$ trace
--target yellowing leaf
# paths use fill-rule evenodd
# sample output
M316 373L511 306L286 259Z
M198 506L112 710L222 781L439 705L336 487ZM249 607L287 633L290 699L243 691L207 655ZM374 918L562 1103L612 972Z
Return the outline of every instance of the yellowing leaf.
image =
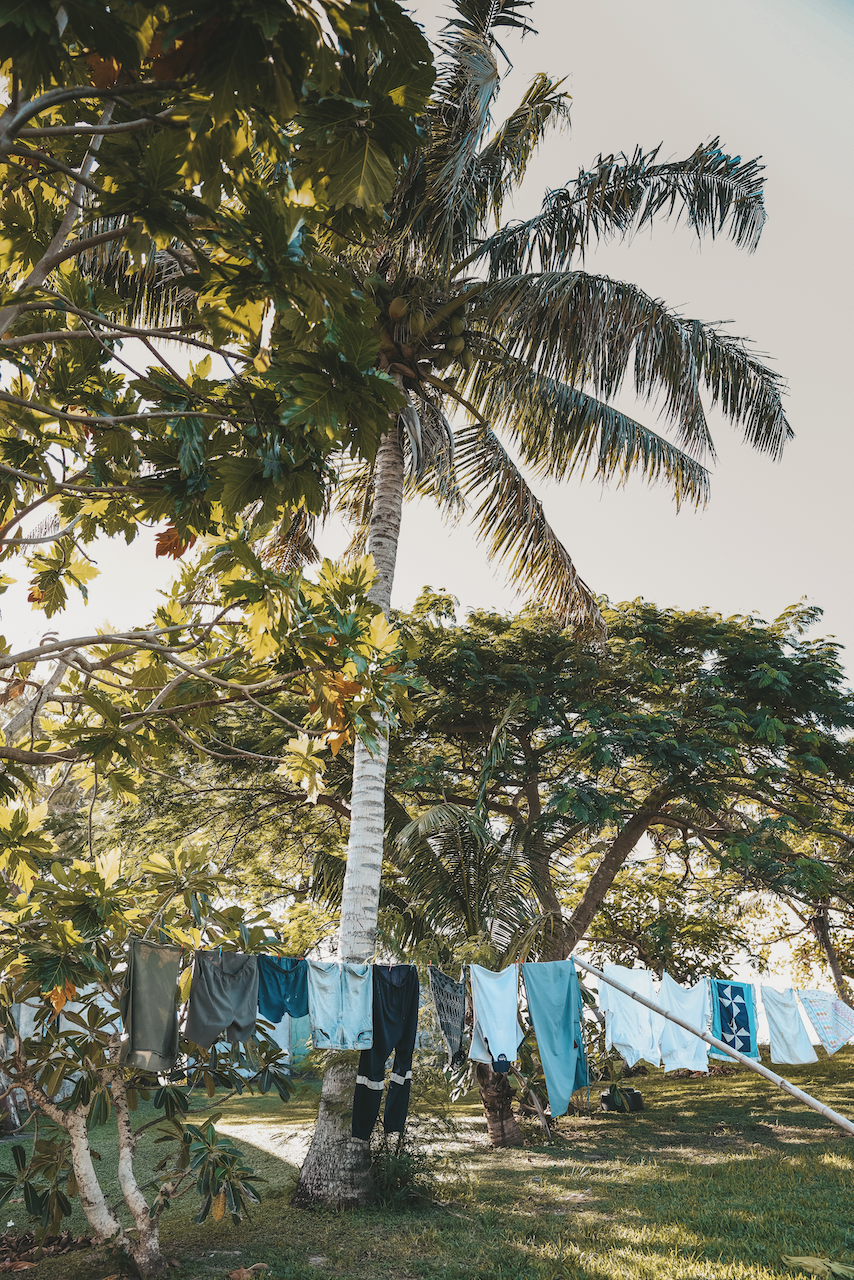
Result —
M220 1221L224 1217L226 1206L226 1198L225 1191L223 1188L213 1200L212 1209L212 1216L215 1221Z
M105 855L97 855L95 861L96 869L108 889L118 879L121 869L121 853L119 849L115 848Z
M76 994L76 989L73 983L69 979L62 985L57 985L47 992L41 993L48 998L54 1010L54 1014L59 1014L69 1000L73 999Z
M180 975L178 982L179 998L180 1003L184 1003L189 999L190 989L192 978L192 967L188 965Z
M371 621L368 636L369 641L383 654L391 653L397 648L399 641L399 632L390 626L384 614L378 614Z

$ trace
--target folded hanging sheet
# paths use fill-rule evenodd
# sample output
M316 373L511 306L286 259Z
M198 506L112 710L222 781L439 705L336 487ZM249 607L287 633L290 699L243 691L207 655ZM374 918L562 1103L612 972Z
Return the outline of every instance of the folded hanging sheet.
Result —
M854 1010L831 993L815 989L803 989L797 993L823 1046L828 1054L833 1054L854 1036Z
M691 988L685 989L675 982L668 974L664 972L657 1001L662 1009L681 1018L701 1031L707 1030L710 1008L708 980L703 979ZM703 1072L708 1070L709 1044L665 1019L661 1032L660 1049L665 1072L681 1069Z
M158 944L134 937L130 943L127 968L120 1000L120 1006L125 1040L122 1046L121 1058L124 1063L155 1073L171 1070L177 1060L179 1044L177 988L182 947Z
M456 981L431 965L429 972L430 988L441 1032L448 1054L447 1069L458 1068L465 1060L464 1038L465 1030L465 967L460 981Z
M617 1050L631 1068L641 1058L655 1066L660 1065L660 1041L664 1020L662 1016L652 1011L605 982L599 981L599 1004L606 1017L606 1048ZM604 976L613 978L645 998L656 1001L652 973L642 969L629 969L620 965L604 964L602 970Z
M307 963L309 1014L315 1047L325 1049L367 1049L373 1045L372 1005L372 977L370 964L309 961Z
M744 982L712 979L710 983L712 1002L712 1035L751 1059L760 1060L757 1041L754 992L752 984ZM710 1056L722 1061L733 1061L723 1052L711 1047Z
M573 1092L589 1084L584 1044L581 1011L582 1005L580 988L574 962L570 960L523 964L522 970L529 1010L537 1040L537 1047L545 1075L551 1116L556 1117L566 1113Z
M469 1056L471 1060L489 1064L497 1071L507 1071L516 1060L519 1045L524 1037L524 1032L518 1021L518 977L516 964L512 964L498 973L473 964L470 968L473 1009L473 1032Z
M778 1064L808 1064L817 1061L817 1057L798 1007L796 995L791 987L781 992L762 984L761 993L769 1028L771 1062Z
M295 1019L308 1015L307 962L302 958L281 957L265 955L258 955L259 980L258 995L258 1006L261 1016L274 1024L279 1024L286 1013Z
M234 1044L249 1040L254 1033L258 1007L258 968L256 956L238 953L199 950L195 955L185 1035L201 1048L209 1048L224 1035Z

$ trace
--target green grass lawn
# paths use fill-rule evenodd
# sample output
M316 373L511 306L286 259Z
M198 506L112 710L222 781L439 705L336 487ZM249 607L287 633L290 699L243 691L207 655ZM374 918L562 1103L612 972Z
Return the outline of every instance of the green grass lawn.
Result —
M291 1280L434 1280L613 1280L757 1280L791 1274L781 1261L781 1254L816 1255L854 1263L854 1210L851 1203L854 1140L752 1073L739 1073L694 1080L669 1080L656 1071L631 1082L642 1090L646 1109L634 1117L604 1113L561 1119L554 1143L545 1147L533 1126L527 1126L530 1147L492 1152L474 1100L458 1108L467 1135L456 1154L467 1177L436 1193L441 1201L404 1212L297 1212L289 1206L300 1136L312 1122L317 1096L316 1087L284 1107L271 1097L236 1100L226 1105L223 1123L267 1181L262 1205L238 1228L227 1221L194 1225L195 1195L188 1195L165 1215L162 1233L166 1255L176 1258L175 1280L212 1280L241 1265L268 1262L271 1276ZM854 1117L854 1046L812 1066L788 1069L792 1081L843 1113ZM35 1274L39 1280L98 1280L119 1270L114 1259L83 1252L43 1261ZM103 1141L101 1167L116 1196L114 1158ZM162 1150L141 1142L140 1165L152 1167ZM23 1204L8 1204L5 1216L26 1227ZM11 1167L9 1144L0 1144L0 1167Z

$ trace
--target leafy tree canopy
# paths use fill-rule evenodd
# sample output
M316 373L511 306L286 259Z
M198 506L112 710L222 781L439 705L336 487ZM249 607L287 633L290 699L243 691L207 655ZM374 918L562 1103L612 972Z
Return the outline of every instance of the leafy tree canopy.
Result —
M412 614L397 617L410 656L414 721L401 727L391 745L381 929L387 947L449 955L474 938L500 940L497 952L529 948L543 956L563 954L583 938L601 954L630 958L686 976L719 971L745 946L762 962L771 941L793 931L790 907L803 916L796 928L808 959L829 963L811 922L824 902L844 965L852 924L852 694L846 689L835 642L806 637L819 612L798 605L769 626L757 618L661 609L641 601L602 606L612 636L606 653L582 645L544 613L525 611L513 617L478 611L458 625L452 598L425 588ZM144 789L139 809L115 815L122 842L157 842L190 828L248 869L257 897L302 922L304 941L324 935L341 891L350 784L347 747L329 765L315 806L304 806L298 792L269 765L208 763L171 784ZM237 707L246 746L257 741L245 710Z
M290 680L315 708L291 724L295 773L310 788L318 743L372 728L374 712L391 710L385 673L395 641L366 598L373 574L367 561L345 572L323 569L315 586L294 580L291 561L259 559L271 537L299 539L306 513L320 511L335 473L329 459L336 450L370 458L400 396L391 376L376 368L375 306L316 245L329 226L367 230L381 224L394 175L418 139L417 117L433 82L431 54L419 30L393 0L194 4L36 3L0 5L0 73L7 105L0 116L0 359L0 560L28 571L31 605L51 618L97 574L86 548L99 534L133 540L142 523L161 523L157 554L180 559L199 537L204 540L195 570L143 629L52 642L17 653L3 640L0 669L13 715L6 725L0 790L7 798L50 766L82 765L95 795L99 776L115 795L132 792L139 769L157 766L158 751L172 739L201 744L212 708L237 697L263 703Z

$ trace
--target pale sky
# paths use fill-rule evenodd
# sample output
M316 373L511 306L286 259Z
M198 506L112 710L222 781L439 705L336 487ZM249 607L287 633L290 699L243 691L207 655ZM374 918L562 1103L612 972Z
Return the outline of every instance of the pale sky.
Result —
M629 245L610 245L587 257L587 269L630 280L690 316L728 323L732 332L751 339L788 381L787 411L797 436L778 465L745 449L724 421L712 421L719 456L707 510L676 513L668 492L636 483L607 491L591 481L538 487L550 519L589 585L616 601L640 596L660 604L774 616L802 596L827 610L822 632L834 634L854 651L854 605L848 585L849 496L854 457L848 389L854 327L851 320L853 175L849 139L854 115L854 0L720 0L712 7L695 0L537 0L530 14L539 34L521 41L510 31L500 35L513 64L500 105L509 112L536 71L565 78L573 98L571 130L551 135L533 162L515 210L517 217L534 213L546 188L559 185L604 153L663 144L663 156L684 157L699 143L720 134L724 150L766 162L768 221L757 252L750 257L724 241L698 243L691 231L661 223ZM407 608L425 583L452 591L463 605L512 609L520 602L499 568L491 568L465 523L449 530L426 503L406 507L394 601ZM104 576L93 585L89 609L77 605L62 619L33 618L20 590L0 598L3 632L18 643L51 628L79 636L106 619L125 626L144 622L169 569L152 560L150 539L129 550L122 544L97 552ZM445 4L432 0L412 6L431 35ZM331 528L321 546L333 556L342 546L341 532ZM620 405L655 427L654 415L625 398Z

